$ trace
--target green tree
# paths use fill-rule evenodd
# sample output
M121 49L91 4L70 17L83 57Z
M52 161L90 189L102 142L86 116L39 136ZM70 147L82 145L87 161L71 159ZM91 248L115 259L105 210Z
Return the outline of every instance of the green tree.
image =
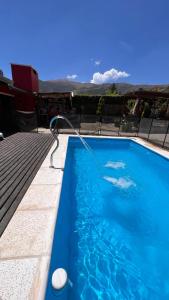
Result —
M119 95L116 87L115 83L113 83L107 93L107 95L114 96Z

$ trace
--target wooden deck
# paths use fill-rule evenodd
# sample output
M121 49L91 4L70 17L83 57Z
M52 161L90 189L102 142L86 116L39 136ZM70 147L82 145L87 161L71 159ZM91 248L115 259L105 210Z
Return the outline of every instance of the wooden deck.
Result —
M52 136L49 134L25 133L18 133L11 136L0 142L0 237L13 215L16 209L36 174L38 170L49 150L54 141Z

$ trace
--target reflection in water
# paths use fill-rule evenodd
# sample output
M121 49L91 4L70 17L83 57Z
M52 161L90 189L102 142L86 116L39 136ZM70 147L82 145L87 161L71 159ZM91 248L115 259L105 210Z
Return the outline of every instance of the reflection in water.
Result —
M125 164L124 162L118 161L115 162L109 161L105 164L105 167L115 169L120 169L120 168L124 169L126 165Z
M115 186L123 189L127 189L132 186L136 186L136 184L131 180L130 179L121 177L117 179L117 178L112 177L108 176L104 176L103 178L107 181L111 183Z

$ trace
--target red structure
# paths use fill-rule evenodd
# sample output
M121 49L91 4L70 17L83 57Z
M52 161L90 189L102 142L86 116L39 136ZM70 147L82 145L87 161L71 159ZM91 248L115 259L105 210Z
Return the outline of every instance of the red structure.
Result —
M39 92L39 84L38 75L37 71L30 66L27 65L11 64L12 71L13 85L18 88L22 89L29 92Z
M35 94L39 92L39 86L38 73L30 66L14 64L11 65L12 70L13 84L15 88L20 89L25 92L24 96L21 94L15 94L16 98L16 110L20 112L27 113L31 113L35 111Z

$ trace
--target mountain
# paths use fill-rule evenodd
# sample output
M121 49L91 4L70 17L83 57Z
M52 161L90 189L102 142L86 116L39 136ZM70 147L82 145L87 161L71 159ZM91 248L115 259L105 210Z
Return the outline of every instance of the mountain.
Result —
M93 94L91 95L100 94L105 94L108 89L110 85L108 84L101 85L97 85L90 83L85 83L75 82L67 80L55 80L51 81L40 81L40 91L43 92L65 92L72 91L76 94Z
M105 95L108 91L112 85L113 84L99 84L85 83L75 82L67 80L58 80L44 81L40 80L40 92L66 92L73 91L75 95L76 94L99 95ZM152 91L169 92L169 84L167 85L145 85L139 84L137 85L125 83L116 83L115 85L117 90L119 94L123 94L132 92L141 89L149 91Z
M92 95L106 95L112 85L112 84L109 83L105 84L99 84L85 83L70 81L65 79L62 79L58 80L53 80L45 81L39 80L40 93L41 92L68 92L73 91L75 95L81 94ZM142 89L148 91L157 91L169 93L169 84L161 85L146 85L140 84L136 85L127 83L116 83L115 85L118 93L120 94L124 94L136 91L140 89ZM0 76L0 79L4 81L9 84L12 84L12 80L11 80L6 77Z

